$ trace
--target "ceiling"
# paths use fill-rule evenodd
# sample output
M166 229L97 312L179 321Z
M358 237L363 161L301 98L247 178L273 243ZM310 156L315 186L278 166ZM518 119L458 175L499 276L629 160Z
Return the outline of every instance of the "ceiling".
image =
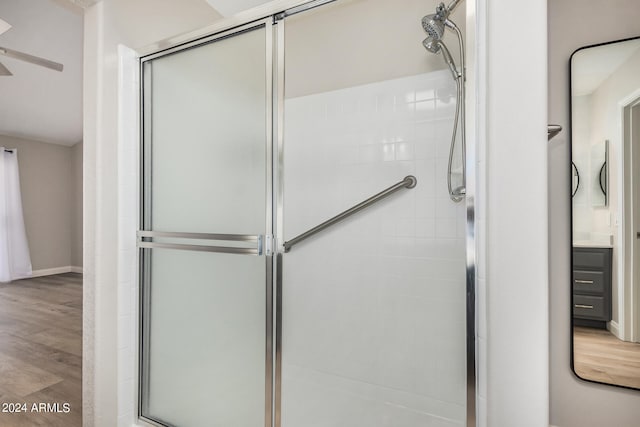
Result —
M234 15L242 11L261 5L269 2L269 0L206 0L213 8L223 16L226 17Z
M640 49L640 40L634 40L623 43L610 44L582 50L574 55L572 61L572 96L579 96L591 94L595 90L624 63Z
M48 59L64 64L63 73L0 55L0 60L14 75L0 77L0 134L70 146L82 140L82 75L83 22L82 9L56 0L2 0L0 4L0 17L13 27L0 36L0 46Z

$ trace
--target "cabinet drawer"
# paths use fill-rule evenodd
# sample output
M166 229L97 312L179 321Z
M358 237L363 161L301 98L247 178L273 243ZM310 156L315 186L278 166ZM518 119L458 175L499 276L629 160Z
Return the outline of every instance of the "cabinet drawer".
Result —
M581 251L574 249L573 254L573 262L574 268L584 267L593 268L601 268L605 267L606 259L606 253L602 251Z
M605 303L603 297L582 295L574 295L573 300L573 315L576 317L598 320L609 320L605 318Z
M587 271L575 270L573 280L573 291L576 293L599 294L601 297L605 289L604 288L604 273L601 271Z

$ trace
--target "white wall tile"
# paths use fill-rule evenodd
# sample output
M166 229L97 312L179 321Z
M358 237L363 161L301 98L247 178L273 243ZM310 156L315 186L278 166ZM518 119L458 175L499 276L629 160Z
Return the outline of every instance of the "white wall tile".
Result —
M465 281L464 210L449 199L446 187L447 159L453 118L451 98L441 98L451 92L451 77L443 71L286 100L285 107L285 238L289 238L413 173L418 178L418 187L394 195L295 248L287 257L283 283L283 426L317 425L382 426L444 426L463 425L465 416ZM321 128L314 126L325 105L327 113ZM354 148L345 152L339 144L348 144Z

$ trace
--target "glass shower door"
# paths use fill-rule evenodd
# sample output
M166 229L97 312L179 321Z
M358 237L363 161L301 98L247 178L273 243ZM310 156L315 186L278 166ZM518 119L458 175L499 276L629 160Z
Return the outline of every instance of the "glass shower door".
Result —
M155 425L183 427L219 426L224 427L369 427L464 426L467 421L466 353L465 206L452 203L446 188L449 141L455 113L455 83L439 57L427 56L420 42L424 37L419 21L424 6L412 0L352 0L327 3L315 2L236 29L143 58L142 219L139 234L141 285L140 417ZM413 190L399 192L285 252L284 243L411 174L418 179Z
M337 2L285 17L277 26L284 52L283 125L283 240L288 241L409 175L417 177L415 188L397 193L296 245L283 258L281 297L281 377L279 418L283 427L372 427L465 426L467 421L466 352L465 205L452 203L447 192L447 163L454 118L456 86L441 57L429 56L421 43L425 36L419 21L430 5L412 0L354 0Z
M163 52L143 59L143 129L142 228L138 233L141 261L141 318L140 417L160 425L187 427L191 426L258 427L271 424L271 292L272 258L264 246L272 233L271 202L270 112L271 100L270 26L263 21L171 52Z

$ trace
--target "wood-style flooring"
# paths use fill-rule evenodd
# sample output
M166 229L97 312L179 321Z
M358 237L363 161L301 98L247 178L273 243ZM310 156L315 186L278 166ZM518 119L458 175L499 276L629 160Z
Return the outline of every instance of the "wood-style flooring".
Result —
M82 365L82 274L67 273L63 274L15 281L7 284L0 284L0 427L73 427L82 425ZM16 403L21 410L26 408L27 412L5 412L16 409ZM65 413L65 403L69 405L69 412Z
M613 384L636 388L640 388L640 344L621 341L607 330L583 327L574 327L574 362L575 372L582 378L604 383Z

